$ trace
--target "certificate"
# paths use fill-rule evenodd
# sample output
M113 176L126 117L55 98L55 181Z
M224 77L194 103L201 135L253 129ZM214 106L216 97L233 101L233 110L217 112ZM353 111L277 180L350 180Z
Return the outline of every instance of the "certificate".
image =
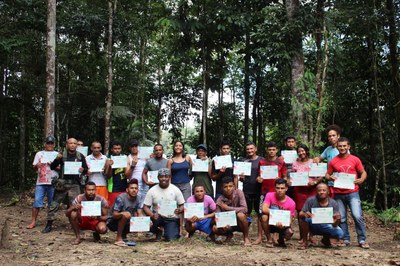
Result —
M190 219L191 218L194 216L196 216L199 218L203 218L204 216L204 203L202 202L200 203L184 203L184 218Z
M283 150L282 149L281 154L284 158L284 162L287 164L292 164L298 157L297 151L295 150Z
M290 211L286 210L270 209L269 225L276 225L279 223L280 223L284 226L290 226Z
M356 177L357 176L353 174L341 173L337 173L333 175L338 178L334 181L334 187L338 188L347 189L354 189L355 187L354 180L355 182Z
M261 177L264 179L274 179L278 177L278 166L274 165L272 166L260 166Z
M324 208L312 208L311 211L313 215L312 219L312 223L315 224L329 224L333 223L333 208L331 207L326 207Z
M250 162L242 162L236 161L235 160L233 170L234 168L233 174L238 175L242 174L242 173L246 176L250 176L251 174L251 169L252 163Z
M139 217L131 217L130 222L130 232L146 232L150 231L150 217L146 216L143 216Z
M177 202L173 200L163 200L159 202L159 208L158 212L161 216L168 217L175 217L175 211L177 207Z
M216 212L215 215L215 219L217 227L218 228L224 227L228 225L231 226L237 226L237 222L236 213L235 211L227 211L225 212Z
M45 151L41 154L43 154L43 156L40 161L43 164L49 163L53 162L56 157L57 157L58 153L59 152L53 151Z
M309 176L316 177L325 176L325 175L327 171L327 164L325 163L311 163L310 166Z
M81 212L81 216L101 216L101 201L82 201L81 204L82 205Z
M79 170L82 165L82 162L71 162L68 161L64 162L64 174L67 175L78 175L80 174Z
M192 167L192 172L208 172L209 165L209 161L208 159L204 160L200 159L193 159L192 162L193 162Z
M291 186L307 186L308 184L309 177L308 172L291 172L290 175Z
M112 161L113 159L112 169L119 168L126 168L127 166L127 156L125 155L122 155L118 156L111 156Z
M149 171L147 172L148 182L159 183L158 176L158 170L154 170L156 171Z
M153 153L154 148L152 147L140 147L139 145L138 150L138 158L141 159L149 159L151 154Z
M102 172L104 168L105 162L105 160L90 160L89 167L91 172Z
M215 168L216 170L220 169L225 166L227 168L232 168L232 159L231 155L224 155L222 156L217 156L214 158Z
M78 146L76 149L77 151L81 153L85 156L89 155L88 154L88 146Z

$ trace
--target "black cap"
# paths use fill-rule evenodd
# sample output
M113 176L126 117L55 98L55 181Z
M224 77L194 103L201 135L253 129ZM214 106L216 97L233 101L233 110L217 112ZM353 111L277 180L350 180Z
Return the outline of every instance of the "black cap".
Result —
M129 143L129 147L138 146L139 146L139 141L135 139L131 140Z
M47 136L44 141L46 143L55 143L55 139L54 136Z
M201 149L205 150L206 152L207 150L207 146L204 144L199 144L196 148L196 150Z

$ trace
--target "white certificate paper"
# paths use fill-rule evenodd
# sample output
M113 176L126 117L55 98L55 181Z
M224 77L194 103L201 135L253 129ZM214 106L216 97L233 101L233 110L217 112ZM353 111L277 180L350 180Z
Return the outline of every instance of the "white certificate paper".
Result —
M307 186L308 184L309 177L308 172L291 172L290 175L291 186Z
M215 219L217 227L218 228L224 227L228 225L231 226L237 226L236 212L234 211L228 211L224 212L216 212L215 215Z
M334 181L334 187L338 188L347 189L354 189L355 187L354 180L355 182L356 177L357 176L353 174L341 173L335 173L334 176L338 178Z
M156 171L149 171L147 172L148 182L159 183L158 176L158 170L154 170Z
M231 155L224 155L222 156L217 156L214 158L215 168L216 170L220 169L225 166L227 168L232 168L232 159Z
M105 162L105 160L90 160L89 163L89 167L90 171L94 173L95 172L102 172L104 168Z
M327 171L327 164L325 163L311 163L310 167L309 176L316 177L325 176L325 175Z
M242 173L246 176L250 176L251 174L251 169L252 163L250 162L242 162L236 161L235 160L233 170L234 168L233 174L238 175L242 174Z
M69 175L78 175L80 174L79 170L82 165L82 162L71 162L68 161L64 162L64 174Z
M82 205L81 212L81 216L101 216L101 201L82 201L81 204Z
M53 162L56 157L57 157L58 153L59 152L53 151L45 151L41 154L43 154L43 156L40 161L43 164L49 163Z
M131 217L130 222L130 232L146 232L150 231L150 217L146 216L141 216L143 217Z
M191 218L194 216L196 216L199 218L203 218L204 216L204 203L184 203L184 218L190 219Z
M192 162L193 162L192 167L192 172L208 172L209 165L209 161L208 159L204 160L200 159L193 159Z
M298 157L297 151L295 150L283 150L282 149L281 154L284 158L285 165L286 164L292 164Z
M159 208L158 212L161 216L170 217L175 217L175 211L177 207L177 202L173 200L161 200L159 204Z
M290 211L286 210L270 209L269 225L275 225L280 222L283 226L290 226Z
M112 169L121 168L126 168L127 166L127 156L125 155L122 155L118 156L111 156L112 161L113 159Z
M138 158L141 159L149 159L151 154L153 153L154 148L152 147L140 147L139 145L138 150Z
M312 223L315 224L329 224L333 223L333 208L331 207L326 207L324 208L312 208L311 211L313 215L312 219Z
M78 146L76 149L77 151L81 153L85 156L89 155L88 154L88 146Z
M272 166L260 166L261 177L264 179L274 179L278 177L278 166L274 165Z

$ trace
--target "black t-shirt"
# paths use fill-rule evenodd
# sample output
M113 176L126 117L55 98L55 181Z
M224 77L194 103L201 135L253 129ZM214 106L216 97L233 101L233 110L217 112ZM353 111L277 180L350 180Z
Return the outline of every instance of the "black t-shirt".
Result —
M225 177L230 177L232 180L233 182L234 178L233 171L233 167L229 168L226 168L226 169L223 175L220 176L216 181L216 194L222 194L222 189L221 187L222 183L222 179ZM212 164L212 172L213 174L217 174L221 171L218 169L217 171L215 168L215 163L213 159ZM232 166L234 163L233 156L231 154L232 162Z
M250 176L246 176L244 181L243 184L243 191L246 195L247 194L257 195L261 193L261 184L256 181L258 175L259 165L261 160L265 158L258 156L255 160L247 159L244 160L244 162L250 162L252 163L251 170L251 174Z

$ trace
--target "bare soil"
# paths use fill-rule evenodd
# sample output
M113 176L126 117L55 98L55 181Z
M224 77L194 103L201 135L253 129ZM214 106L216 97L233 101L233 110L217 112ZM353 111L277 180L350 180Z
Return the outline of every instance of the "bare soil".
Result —
M369 215L365 216L368 241L371 247L368 251L358 247L354 230L354 225L350 217L350 225L353 243L350 247L334 248L311 247L307 250L298 250L298 226L294 225L295 235L288 243L288 248L267 248L264 244L244 247L241 234L236 232L232 243L219 245L206 241L204 236L196 233L191 239L185 238L171 242L153 242L151 237L140 236L133 234L128 235L129 239L137 242L137 247L120 247L113 245L116 233L110 232L102 236L101 242L97 243L93 241L91 232L84 232L84 241L79 245L75 246L71 244L75 237L62 210L54 223L54 230L47 235L40 232L45 225L46 213L45 209L40 212L37 227L30 230L26 229L26 225L30 222L32 201L29 197L23 197L12 206L7 206L11 199L3 196L0 200L0 218L9 220L9 233L7 237L9 248L0 249L0 265L110 265L114 264L131 265L272 265L400 265L400 242L393 240L394 226L385 226L373 216ZM251 240L255 241L257 229L253 222L250 232Z

